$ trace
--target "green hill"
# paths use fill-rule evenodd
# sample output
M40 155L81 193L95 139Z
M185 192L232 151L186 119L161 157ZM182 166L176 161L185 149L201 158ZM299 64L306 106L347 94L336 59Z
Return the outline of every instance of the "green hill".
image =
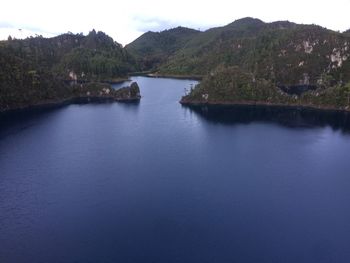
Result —
M1 48L11 55L23 60L37 70L47 70L54 73L58 76L65 79L69 79L75 76L79 80L109 80L120 77L125 77L129 72L137 70L133 57L118 43L104 33L93 30L86 36L79 34L65 34L50 38L37 37L18 40L2 41Z
M350 82L346 84L338 84L331 86L321 85L317 86L301 85L297 85L284 89L275 85L272 80L261 78L257 78L251 73L245 71L236 66L230 67L223 67L218 68L204 78L202 82L193 89L185 96L181 99L181 103L189 105L204 104L224 104L267 105L292 106L298 106L323 109L342 110L350 110Z
M169 57L185 46L187 42L195 36L200 34L200 31L183 27L178 27L173 29L167 30L160 32L152 32L150 31L142 35L134 41L126 46L126 50L132 54L136 57L143 71L154 70L161 64L166 61Z
M314 25L299 25L285 21L270 23L265 23L259 20L250 18L245 18L236 21L226 26L208 30L193 38L184 48L180 50L159 68L160 72L167 74L207 74L220 65L232 66L236 65L256 75L286 84L298 83L306 73L311 80L315 80L323 73L330 73L337 78L343 77L347 79L349 75L349 60L343 62L343 56L347 56L347 50L350 46L350 40L347 35L328 30Z
M214 104L231 103L299 105L322 108L349 109L348 91L350 84L350 36L346 33L335 32L315 25L300 25L284 21L265 23L259 20L250 18L243 18L223 27L211 29L192 39L187 45L168 60L159 70L162 74L201 74L207 76L200 85L187 96L182 99L182 103L210 103Z
M10 109L48 102L53 102L82 95L89 91L91 94L95 94L98 85L93 85L93 89L82 90L77 87L77 83L114 81L114 80L127 77L128 72L137 70L136 63L134 59L130 54L111 38L102 32L96 32L93 30L86 36L79 34L64 34L53 38L33 37L22 40L10 39L7 41L0 41L0 111Z

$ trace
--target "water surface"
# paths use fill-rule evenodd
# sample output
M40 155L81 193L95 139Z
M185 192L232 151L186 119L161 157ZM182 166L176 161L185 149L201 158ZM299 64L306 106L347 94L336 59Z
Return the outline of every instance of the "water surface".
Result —
M139 104L112 103L100 104L78 104L49 109L9 114L0 118L0 262L8 263L17 262L192 262L308 262L350 262L350 165L349 158L350 140L347 115L250 108L187 108L180 105L178 100L194 81L135 77L139 84L143 98Z

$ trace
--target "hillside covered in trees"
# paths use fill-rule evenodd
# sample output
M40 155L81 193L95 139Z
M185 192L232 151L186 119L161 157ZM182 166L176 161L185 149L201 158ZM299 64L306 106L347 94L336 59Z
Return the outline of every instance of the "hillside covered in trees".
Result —
M236 66L230 67L219 67L210 74L204 78L202 82L181 99L181 104L194 105L208 104L219 105L241 104L246 105L266 105L306 107L322 109L341 110L350 110L350 82L346 83L331 85L320 84L319 86L302 85L297 85L286 88L277 86L270 80L262 78L257 78L251 73L245 71Z
M52 38L33 37L22 40L18 40L9 38L9 40L0 42L1 51L22 60L37 70L46 70L51 72L63 79L75 79L84 81L93 80L112 80L115 78L125 77L128 73L137 69L133 57L118 43L103 32L92 30L87 36L69 33L60 35Z
M144 63L144 69L156 71L160 75L171 75L204 76L203 82L180 101L185 104L197 103L224 104L244 103L255 104L301 105L320 108L349 109L350 63L350 30L340 33L315 25L303 25L285 21L267 23L250 17L237 20L227 25L188 35L185 41L170 52L170 44L162 48L163 53L158 53L161 58L158 63L148 67ZM146 33L128 46L137 48L129 51L137 56L137 52L150 45L154 47L153 41L148 40L151 33ZM157 34L166 35L173 31L169 30ZM141 55L145 57L147 53L146 49Z
M150 31L144 34L131 43L126 46L126 50L133 54L137 60L140 66L143 71L148 71L157 70L170 56L174 54L181 49L185 47L188 42L200 33L200 31L183 27L175 28L159 32L152 32Z
M33 37L22 40L12 39L9 37L8 41L0 41L0 111L48 102L58 101L87 94L98 94L97 89L101 86L101 90L106 87L102 85L96 85L100 82L111 82L116 81L121 78L127 78L127 73L138 70L135 61L131 55L119 44L102 32L97 32L93 30L86 36L79 34L64 34L53 38ZM97 83L93 85L87 85L83 83L93 83ZM81 87L90 87L82 90Z
M304 105L322 108L348 109L348 89L350 81L350 36L346 33L335 32L315 25L300 25L283 21L271 23L265 23L257 19L245 18L234 22L224 27L211 29L200 34L187 43L185 47L169 58L158 70L164 74L201 74L206 76L201 84L187 96L182 99L183 103L250 103Z
M220 65L229 66L237 66L258 76L262 76L269 79L288 83L296 83L307 73L311 79L318 78L320 74L328 72L336 78L349 78L349 62L347 58L350 52L350 38L345 34L336 32L314 25L300 25L285 21L265 23L260 20L251 18L243 18L223 27L210 29L197 35L165 63L159 68L159 72L177 74L199 74L206 75Z

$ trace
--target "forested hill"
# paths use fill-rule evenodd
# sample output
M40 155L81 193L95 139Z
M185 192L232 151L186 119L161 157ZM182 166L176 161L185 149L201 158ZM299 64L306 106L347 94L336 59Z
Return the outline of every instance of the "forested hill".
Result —
M0 111L47 102L54 102L88 93L88 94L98 94L96 84L93 90L86 89L85 91L67 84L70 81L74 83L89 82L112 82L118 79L127 77L128 73L138 70L135 60L122 46L104 33L93 30L87 35L67 33L53 38L33 37L22 40L12 39L9 37L8 41L0 41Z
M162 72L174 74L201 74L205 75L220 65L233 66L239 66L252 73L275 79L283 76L287 78L288 82L294 82L300 79L300 74L307 73L311 76L319 75L324 72L328 72L329 66L331 70L336 69L337 74L347 74L349 61L344 61L344 56L348 56L350 44L349 34L335 32L315 25L301 25L285 21L279 21L271 23L265 23L260 20L251 18L243 18L223 27L210 29L197 35L158 69Z
M152 32L146 33L125 47L142 63L142 70L152 70L164 75L206 75L220 66L236 66L256 76L265 78L282 85L293 85L303 81L314 84L325 74L330 75L335 81L350 81L350 35L349 30L343 33L332 31L316 25L303 25L285 21L266 23L258 19L248 17L237 20L223 27L212 28L203 32L182 28L177 28L156 33Z
M0 43L0 48L5 52L23 61L23 63L29 64L35 70L46 70L51 72L64 79L76 78L79 80L111 80L115 78L126 76L130 72L136 70L135 61L131 55L109 36L102 32L97 32L93 29L89 34L85 36L81 34L64 34L53 38L33 37L22 40L14 40L4 41Z
M349 100L350 74L350 34L332 31L315 25L301 25L284 21L265 23L257 19L245 18L236 21L224 27L210 29L188 42L186 46L169 59L159 70L167 74L202 74L207 76L200 86L183 99L183 103L233 103L299 105L322 108L345 109L350 109Z
M151 70L155 70L171 56L181 49L185 47L188 42L200 33L200 31L183 27L175 28L159 32L152 32L150 31L142 35L134 41L126 46L126 50L133 54L137 59L138 63L141 67L143 71Z

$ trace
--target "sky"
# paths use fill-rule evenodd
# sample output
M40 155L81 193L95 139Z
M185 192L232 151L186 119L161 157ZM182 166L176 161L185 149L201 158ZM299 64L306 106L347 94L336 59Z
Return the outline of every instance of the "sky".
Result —
M282 20L287 20L298 23L309 24L317 24L339 32L350 28L350 0L291 0L287 1L263 0L204 0L200 1L194 0L178 0L174 1L160 0L150 0L146 1L136 0L100 0L96 1L64 0L2 0L0 12L0 39L7 39L9 35L18 38L24 38L28 36L42 35L48 37L68 32L86 34L93 29L103 31L109 35L116 41L124 45L128 44L145 32L150 31L159 31L179 26L183 26L201 30L205 30L211 27L222 26L244 17L255 17L267 22Z

